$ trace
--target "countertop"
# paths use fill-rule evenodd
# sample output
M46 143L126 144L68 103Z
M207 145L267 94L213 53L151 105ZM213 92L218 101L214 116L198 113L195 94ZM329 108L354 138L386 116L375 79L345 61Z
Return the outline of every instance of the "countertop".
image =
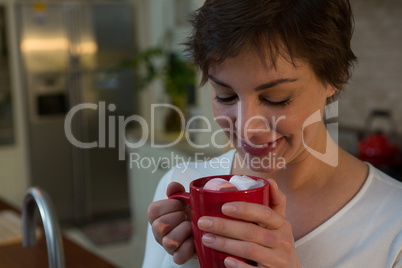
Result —
M45 236L43 235L37 240L37 244L33 247L23 248L22 243L16 243L0 246L0 267L13 268L39 268L48 267L48 260ZM63 236L63 242L66 268L88 268L92 267L101 268L108 268L115 267L106 261L83 248ZM11 210L21 214L18 210L0 199L0 211L7 210Z

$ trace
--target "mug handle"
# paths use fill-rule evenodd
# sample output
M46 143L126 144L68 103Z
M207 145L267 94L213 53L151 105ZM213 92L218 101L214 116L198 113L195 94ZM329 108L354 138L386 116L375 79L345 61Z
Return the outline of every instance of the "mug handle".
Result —
M170 199L177 199L185 201L189 206L191 205L190 202L190 193L184 192L179 192L174 194L173 194L168 197Z

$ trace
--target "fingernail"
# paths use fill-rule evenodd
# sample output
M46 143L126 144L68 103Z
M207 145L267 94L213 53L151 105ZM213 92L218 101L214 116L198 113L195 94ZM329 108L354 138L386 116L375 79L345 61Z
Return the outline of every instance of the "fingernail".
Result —
M224 261L225 266L228 268L234 268L236 267L236 263L231 259L230 258L226 258Z
M215 235L209 234L205 234L204 236L203 234L202 241L205 244L213 244L216 238Z
M212 221L208 219L202 218L200 218L198 222L198 227L200 228L207 229L212 227Z
M268 180L270 181L272 186L276 189L278 189L278 186L275 180L271 179Z
M222 212L225 214L234 213L236 211L236 207L234 205L228 204L224 204L222 207Z

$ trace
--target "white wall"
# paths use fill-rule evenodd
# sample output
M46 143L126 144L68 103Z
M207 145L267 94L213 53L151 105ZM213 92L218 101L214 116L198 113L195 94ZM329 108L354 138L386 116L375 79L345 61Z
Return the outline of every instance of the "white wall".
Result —
M340 117L340 124L347 127L364 128L364 121L372 109L388 109L392 111L400 135L402 135L402 23L402 1L388 0L376 1L378 0L351 0L355 18L355 29L352 41L352 47L359 61L355 69L351 82L346 89L339 103ZM380 127L388 127L384 125Z
M15 144L11 146L0 147L0 198L1 198L18 207L21 207L24 194L28 187L29 183L29 176L27 156L28 154L26 131L24 113L24 105L22 101L21 82L18 76L20 70L17 59L17 49L16 35L13 12L12 1L0 0L0 5L5 6L6 10L7 34L8 40L10 67L13 107L14 124L16 136L15 139Z

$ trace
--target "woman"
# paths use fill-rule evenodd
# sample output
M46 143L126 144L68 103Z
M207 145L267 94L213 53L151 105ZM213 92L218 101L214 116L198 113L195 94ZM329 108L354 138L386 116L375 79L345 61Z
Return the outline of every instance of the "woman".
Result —
M152 228L148 233L144 268L172 267L182 263L186 267L197 267L187 208L179 201L166 199L169 195L187 188L191 180L208 175L231 174L255 175L267 179L270 184L270 207L241 202L227 203L222 208L223 214L258 224L204 216L198 223L199 227L208 233L203 238L204 245L227 253L254 261L263 267L402 267L402 185L370 165L362 162L336 146L329 137L323 118L325 105L333 101L350 78L351 67L356 59L350 47L352 32L352 14L348 0L246 0L207 0L195 15L193 34L187 43L188 50L203 73L203 81L211 84L214 115L235 148L217 159L230 158L231 166L214 168L210 165L194 165L184 171L181 167L174 168L162 178L155 195L155 202L149 206L148 215ZM226 267L250 267L230 257L225 260Z

